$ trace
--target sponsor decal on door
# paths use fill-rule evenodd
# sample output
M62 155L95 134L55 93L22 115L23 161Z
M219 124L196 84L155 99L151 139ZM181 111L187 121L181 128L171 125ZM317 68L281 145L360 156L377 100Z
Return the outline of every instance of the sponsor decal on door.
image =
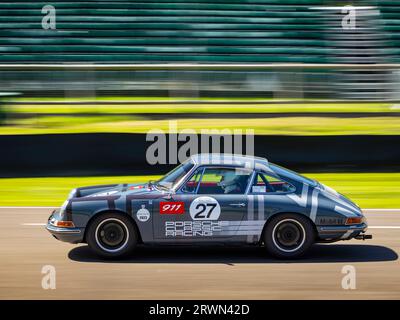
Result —
M184 202L160 202L159 208L160 214L184 214Z

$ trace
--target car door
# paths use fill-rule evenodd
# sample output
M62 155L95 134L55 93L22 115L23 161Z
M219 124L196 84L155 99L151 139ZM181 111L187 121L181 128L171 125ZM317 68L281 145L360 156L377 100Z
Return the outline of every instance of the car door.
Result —
M192 242L219 241L234 237L239 230L241 222L246 215L248 202L246 193L252 174L251 170L232 167L205 166L197 169L169 199L161 199L154 201L154 237L157 239Z

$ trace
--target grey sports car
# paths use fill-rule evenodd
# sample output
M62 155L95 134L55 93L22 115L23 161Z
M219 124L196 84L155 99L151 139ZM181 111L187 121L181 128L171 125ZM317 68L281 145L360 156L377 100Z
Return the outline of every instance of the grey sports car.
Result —
M139 244L208 244L232 244L264 246L268 252L279 258L295 258L303 255L314 242L330 242L353 239L371 239L372 235L366 235L367 223L359 207L347 198L327 186L257 157L221 154L201 154L193 156L160 179L141 184L122 184L93 186L74 189L60 209L54 211L49 218L46 228L56 239L72 243L87 243L94 252L105 258L117 258L128 254Z

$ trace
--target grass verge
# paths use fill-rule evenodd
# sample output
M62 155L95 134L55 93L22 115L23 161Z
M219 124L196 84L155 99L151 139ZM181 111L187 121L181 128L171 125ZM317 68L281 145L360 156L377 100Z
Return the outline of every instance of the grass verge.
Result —
M351 118L329 117L292 117L270 118L255 118L213 119L211 115L210 118L190 119L182 119L176 120L177 131L187 129L194 130L200 134L202 130L223 129L229 129L233 134L237 130L244 130L252 129L257 135L299 135L303 136L340 135L400 135L400 117L369 117ZM17 134L51 134L74 133L146 133L150 131L169 132L171 123L169 120L152 120L137 116L133 117L115 116L106 116L87 117L77 116L46 116L34 118L9 120L7 124L0 127L0 134L6 135Z
M70 190L76 187L100 184L115 183L132 183L145 182L151 179L157 179L157 176L116 176L114 177L67 177L57 178L53 177L49 178L22 178L0 179L0 206L59 206L66 198ZM400 173L305 173L308 177L316 179L349 197L355 202L363 208L400 208Z
M100 97L91 99L74 99L70 98L66 99L54 98L18 98L14 100L17 104L9 104L5 101L7 112L32 114L71 114L88 113L111 114L131 113L136 114L159 113L173 114L184 113L285 113L293 113L297 112L306 113L310 112L319 113L345 113L364 112L373 114L375 112L399 112L399 108L395 103L381 102L349 103L342 102L334 103L328 103L308 101L296 103L277 103L280 99L275 99L265 103L265 99L260 103L254 104L258 99L231 99L205 98L187 99L185 100L196 100L200 102L207 100L202 103L193 104L187 103L182 103L185 99L167 98L161 98L157 99L153 98L105 97L103 98ZM152 102L152 105L135 103L136 104L126 104L129 101L140 101L140 99ZM89 105L83 103L88 101L95 102L108 102L107 105L98 104L94 103ZM73 105L51 104L52 101L60 103L63 102L73 102ZM164 101L175 102L181 102L173 104L165 104ZM222 102L228 102L225 104L213 103L209 101ZM39 102L46 102L46 104L36 104ZM118 104L122 101L124 104Z

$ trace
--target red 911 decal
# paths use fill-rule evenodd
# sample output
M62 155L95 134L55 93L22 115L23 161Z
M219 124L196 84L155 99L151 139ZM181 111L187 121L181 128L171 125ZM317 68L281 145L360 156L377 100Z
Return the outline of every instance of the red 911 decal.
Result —
M160 202L160 208L159 206L160 214L183 214L184 212L184 202Z

